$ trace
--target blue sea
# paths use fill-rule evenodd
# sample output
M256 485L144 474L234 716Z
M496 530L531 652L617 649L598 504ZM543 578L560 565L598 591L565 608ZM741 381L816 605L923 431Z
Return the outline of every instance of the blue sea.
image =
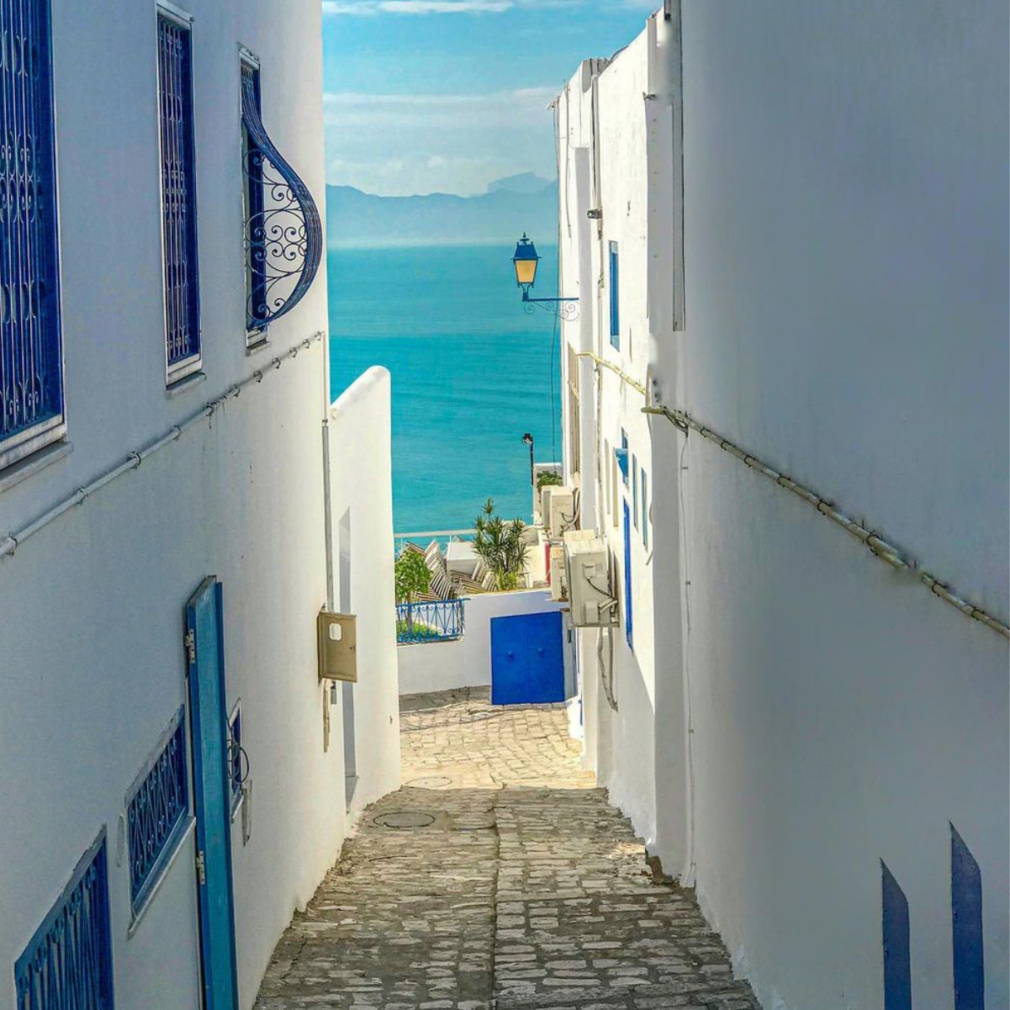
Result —
M416 248L332 249L327 253L331 348L331 391L335 399L365 368L379 363L392 374L394 529L399 533L471 527L486 497L493 497L500 515L531 520L528 447L520 441L525 431L534 435L536 462L560 459L560 363L553 316L538 309L534 316L524 312L511 264L512 245ZM535 293L550 297L556 291L556 249L544 245Z

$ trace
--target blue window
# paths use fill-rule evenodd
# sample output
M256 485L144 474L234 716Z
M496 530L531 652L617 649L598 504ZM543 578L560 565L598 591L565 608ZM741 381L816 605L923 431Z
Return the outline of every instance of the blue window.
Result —
M184 710L180 709L162 738L152 757L139 776L127 797L127 819L130 865L131 898L134 914L138 914L167 865L188 826L189 793Z
M322 222L311 192L273 143L262 121L259 69L248 59L243 62L241 81L244 146L244 170L246 178L247 314L246 324L250 344L258 341L267 325L293 309L309 290L320 264L323 246Z
M648 496L648 480L646 471L643 468L640 473L641 509L641 526L643 546L648 550L649 544L649 519Z
M167 374L170 383L200 368L200 338L192 71L192 43L190 26L162 11L158 18L159 63L159 95Z
M49 0L5 0L0 6L3 18L0 58L0 233L0 467L7 466L63 435L64 423L58 256L57 208L50 16Z
M626 500L623 505L624 560L625 629L628 646L633 649L633 612L632 589L631 556L631 528L629 507Z
M241 801L247 770L245 766L245 752L242 746L242 715L240 705L236 704L229 721L229 772L231 803L231 811L233 816Z
M638 494L639 487L638 482L638 470L637 457L633 454L631 467L632 477L632 506L633 522L636 529L639 527L638 502L639 501Z
M79 863L70 881L14 966L17 1006L18 1010L64 1010L71 1007L89 1010L114 1010L111 934L109 908L106 837L104 828L98 838Z
M609 287L610 311L610 338L612 346L619 349L620 345L619 287L619 261L618 244L610 241L609 248L610 282Z
M244 116L243 127L243 162L246 205L247 283L247 316L246 325L252 342L261 337L266 328L268 319L266 267L267 247L264 183L264 154L254 139ZM241 68L241 82L243 102L250 101L259 117L261 112L260 68L245 60Z

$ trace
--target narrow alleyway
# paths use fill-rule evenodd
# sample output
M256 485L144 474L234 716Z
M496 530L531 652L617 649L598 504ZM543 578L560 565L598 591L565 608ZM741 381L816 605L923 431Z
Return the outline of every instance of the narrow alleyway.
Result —
M676 1008L686 1010L740 1010L757 1007L747 985L733 979L725 949L706 925L690 892L654 881L630 826L579 766L579 744L569 739L562 705L491 709L486 691L465 690L400 699L404 788L371 806L304 914L298 915L278 945L260 992L256 1010L332 1010L367 1007L389 1010L602 1010Z

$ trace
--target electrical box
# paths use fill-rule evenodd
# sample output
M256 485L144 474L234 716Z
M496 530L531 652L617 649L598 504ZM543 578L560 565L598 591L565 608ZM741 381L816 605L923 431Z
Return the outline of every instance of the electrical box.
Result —
M564 536L565 565L572 623L577 627L601 627L614 625L617 619L616 604L610 588L608 555L605 545L594 530L568 531Z
M317 619L318 673L320 680L332 680L357 683L356 654L356 616L329 612L324 610L320 612Z
M551 598L555 601L568 600L567 581L564 553L564 547L560 544L552 544L550 548L550 576Z
M575 493L574 488L567 486L549 486L542 489L542 520L553 537L561 537L566 530L574 529L576 525L575 500Z

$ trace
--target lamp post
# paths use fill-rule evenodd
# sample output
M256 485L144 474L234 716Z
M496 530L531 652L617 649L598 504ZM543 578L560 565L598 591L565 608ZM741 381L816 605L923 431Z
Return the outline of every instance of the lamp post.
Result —
M513 259L517 285L523 290L522 299L525 311L531 313L538 307L551 312L564 319L573 319L577 317L578 297L556 298L531 298L529 292L534 285L540 258L532 241L524 234L517 243Z
M530 462L530 472L531 486L535 488L534 450L534 440L532 434L527 432L522 435L522 442L529 446Z

